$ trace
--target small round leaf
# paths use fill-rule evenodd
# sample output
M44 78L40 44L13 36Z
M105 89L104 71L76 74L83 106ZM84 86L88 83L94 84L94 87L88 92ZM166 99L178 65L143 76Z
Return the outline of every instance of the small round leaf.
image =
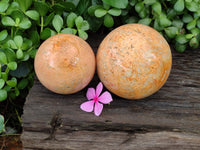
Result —
M17 59L22 59L24 56L23 51L20 49L18 49L16 53Z
M3 101L7 99L7 91L2 89L0 89L0 101Z
M17 47L17 48L21 48L22 44L23 44L23 40L22 36L18 35L14 37L14 41Z
M67 17L67 27L71 28L74 27L75 21L75 20L77 17L77 15L75 13L71 12Z
M7 30L2 30L0 33L0 41L2 41L6 39L8 35L8 34Z
M107 14L107 10L100 8L98 9L96 9L95 12L95 16L98 18L100 18L106 15Z
M114 21L112 16L108 14L106 14L104 18L104 25L109 28L113 26L114 25Z
M52 22L53 26L58 33L59 33L61 29L63 26L63 20L61 16L59 15L55 15Z
M35 10L29 10L24 13L30 18L37 21L38 19L39 21L39 13Z
M121 10L116 8L113 8L109 10L108 13L113 16L120 16L121 14Z
M17 63L15 62L9 62L8 64L8 68L11 70L16 70L17 68Z
M0 62L4 64L7 64L7 58L5 53L1 51L0 52Z
M0 79L0 89L2 89L4 87L5 83L6 82L2 79Z

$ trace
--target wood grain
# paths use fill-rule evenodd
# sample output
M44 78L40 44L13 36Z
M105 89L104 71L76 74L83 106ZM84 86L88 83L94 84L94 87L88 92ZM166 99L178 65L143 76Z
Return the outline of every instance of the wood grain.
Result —
M96 86L99 81L97 74L87 88L75 94L69 95L60 95L51 92L42 86L37 79L27 98L24 108L24 114L22 118L24 131L21 137L24 145L24 149L39 149L43 150L64 149L138 149L142 150L147 149L200 149L200 56L200 49L195 50L187 50L183 55L172 50L173 58L173 64L171 73L165 85L156 93L151 96L141 100L126 100L113 95L114 101L109 105L104 105L104 109L100 117L96 117L93 113L87 113L80 110L80 104L86 100L86 92L88 87L92 86ZM88 41L96 53L99 44L103 37L97 38L93 33ZM60 114L55 122L54 126L52 126L52 120L58 112ZM57 140L44 140L50 137L50 132Z

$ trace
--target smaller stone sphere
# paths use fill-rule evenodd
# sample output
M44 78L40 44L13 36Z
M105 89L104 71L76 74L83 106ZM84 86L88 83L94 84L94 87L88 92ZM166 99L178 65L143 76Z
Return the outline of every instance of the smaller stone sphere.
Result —
M167 42L159 32L152 28L148 26L139 24L128 24L119 27L110 32L104 39L101 43L98 49L97 54L97 72L100 79L108 90L119 96L123 98L130 99L139 99L144 98L151 95L159 90L163 86L167 79L170 73L172 62L171 50Z
M89 44L79 37L71 34L59 34L51 37L44 41L39 48L36 54L34 62L34 66L36 75L41 83L48 89L56 93L61 94L71 94L77 92L81 90L89 84L94 75L95 71L95 57L94 53Z

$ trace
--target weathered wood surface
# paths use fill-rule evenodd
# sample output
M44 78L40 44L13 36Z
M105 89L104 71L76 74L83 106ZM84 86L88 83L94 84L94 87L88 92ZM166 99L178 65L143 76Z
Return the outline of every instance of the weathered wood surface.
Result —
M166 149L178 149L182 150L186 149L190 149L200 150L200 50L190 51L180 54L173 51L173 64L171 73L165 85L155 94L147 98L140 100L126 100L113 95L114 101L109 105L104 105L104 109L100 117L96 117L93 113L87 113L80 110L80 104L86 100L85 96L87 88L75 94L69 95L61 95L50 92L45 88L36 80L34 85L30 92L24 107L24 114L22 118L24 131L21 138L25 149L30 150L37 149L46 150L61 149L72 150L79 149L83 150L94 149L107 149L111 150L118 149L123 150ZM95 35L91 35L89 41L95 52L102 38L96 38ZM92 86L96 86L99 80L96 75L88 87ZM54 138L57 140L49 140L49 137ZM54 118L54 125L52 125L52 118ZM55 118L59 112L57 120Z

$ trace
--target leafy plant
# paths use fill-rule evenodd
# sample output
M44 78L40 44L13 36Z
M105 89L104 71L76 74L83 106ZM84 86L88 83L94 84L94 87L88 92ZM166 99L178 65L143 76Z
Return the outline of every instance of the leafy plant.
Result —
M4 118L1 114L0 117L0 134L4 132L5 132L5 127Z

